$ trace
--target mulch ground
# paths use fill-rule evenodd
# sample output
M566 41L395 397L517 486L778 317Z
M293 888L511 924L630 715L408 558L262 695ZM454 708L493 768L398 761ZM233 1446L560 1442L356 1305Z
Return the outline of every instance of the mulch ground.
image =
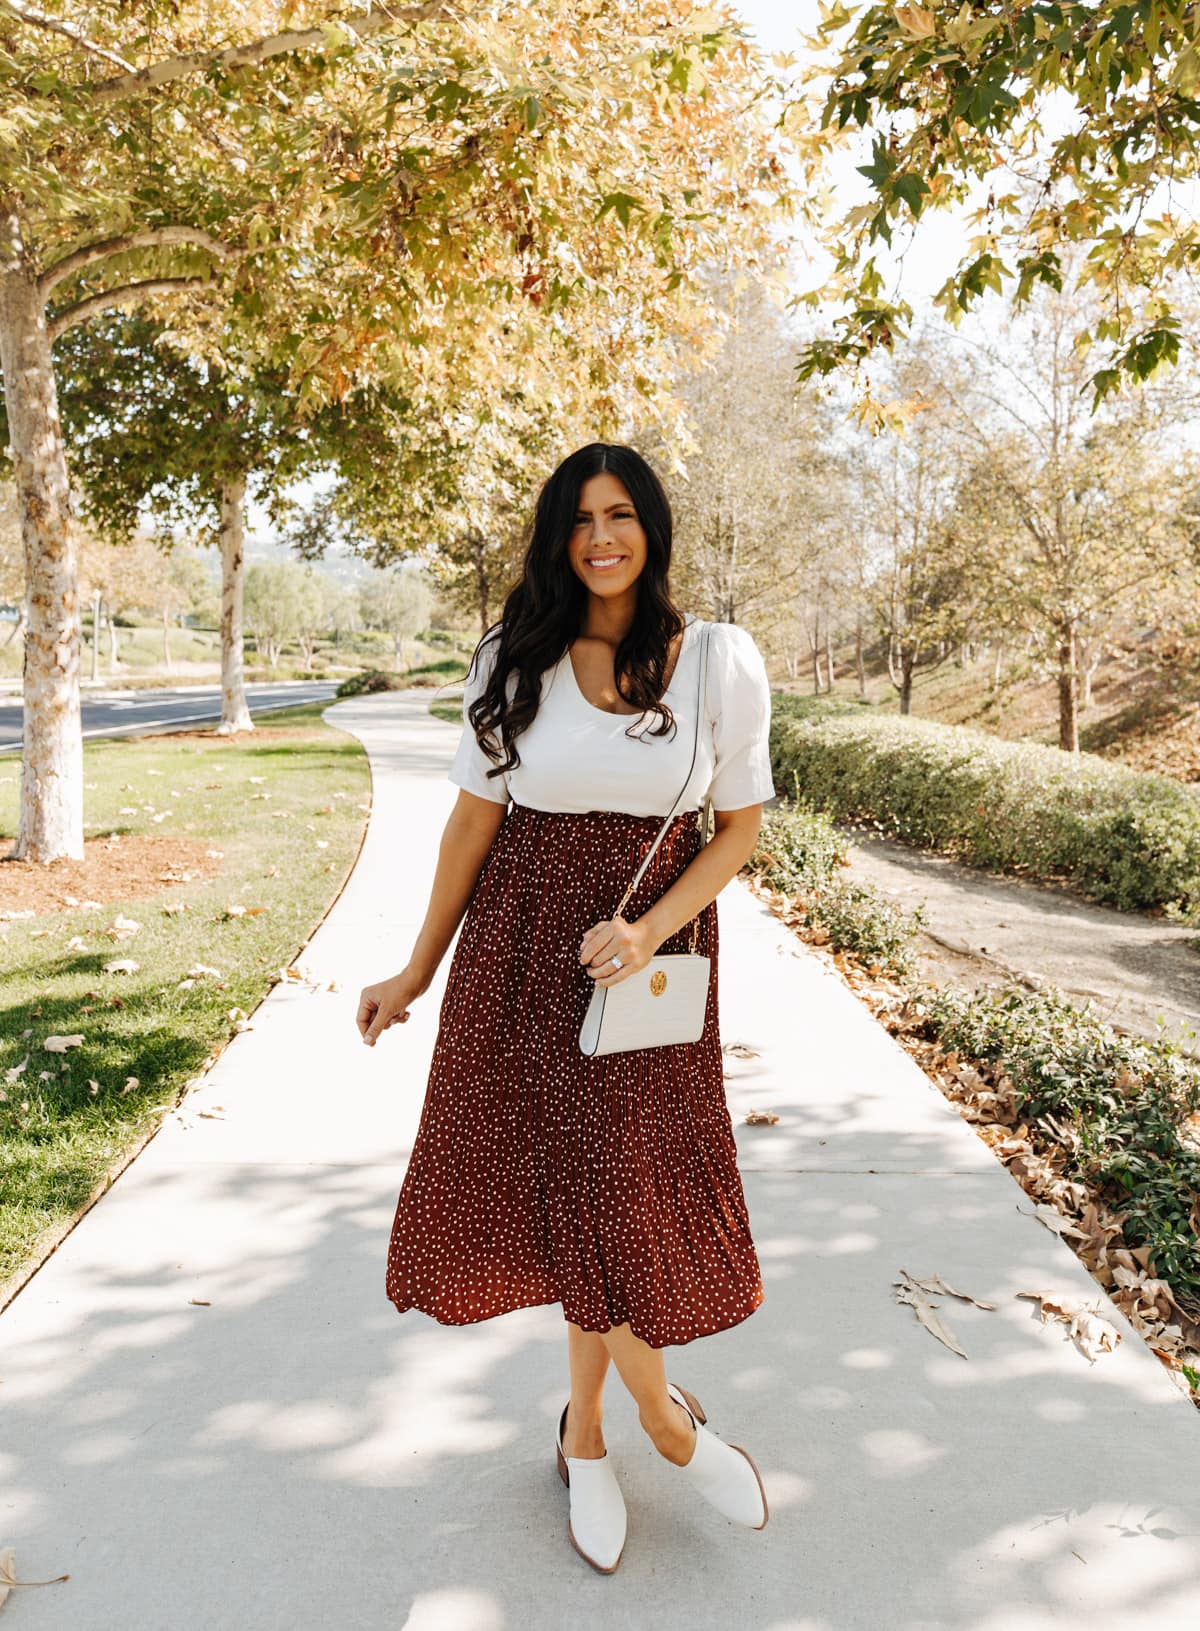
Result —
M30 912L40 915L73 909L88 901L103 903L131 898L142 898L185 883L218 875L224 863L210 840L141 834L85 837L83 859L61 858L47 864L0 857L0 919Z

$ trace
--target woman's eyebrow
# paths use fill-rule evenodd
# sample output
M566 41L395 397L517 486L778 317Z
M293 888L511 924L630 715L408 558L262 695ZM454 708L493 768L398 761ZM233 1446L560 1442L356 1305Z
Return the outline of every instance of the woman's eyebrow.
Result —
M613 510L617 508L632 507L631 501L620 501L606 507L607 510ZM577 508L577 513L590 513L585 506L579 505Z

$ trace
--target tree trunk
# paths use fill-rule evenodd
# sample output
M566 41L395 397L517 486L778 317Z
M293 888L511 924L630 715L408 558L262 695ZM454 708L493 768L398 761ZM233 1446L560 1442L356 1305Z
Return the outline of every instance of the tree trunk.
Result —
M109 671L112 675L116 672L119 659L118 634L112 607L109 603L107 621L110 639Z
M169 641L169 630L170 616L169 609L164 606L162 615L163 623L163 656L165 668L169 674L172 670L172 665Z
M915 662L915 647L912 651L905 650L902 654L901 681L899 690L900 708L901 715L908 716L912 710L912 698Z
M855 658L858 688L859 699L866 700L866 683L864 657L864 647L862 615L860 610L856 619L855 646Z
M995 650L991 687L993 694L998 691L1002 677L1004 650L1003 643L997 643Z
M220 537L222 577L221 634L222 717L216 733L227 735L254 728L245 697L244 676L243 602L244 594L244 512L246 483L244 475L224 479L220 491Z
M826 672L827 676L827 689L831 691L833 687L835 679L834 654L831 631L831 622L827 616L825 634Z
M1091 655L1085 658L1082 669L1082 684L1081 707L1086 710L1093 706L1093 682L1103 657L1103 645L1097 645Z
M1064 752L1077 753L1079 748L1078 725L1078 676L1076 664L1076 642L1074 625L1067 625L1060 635L1058 678L1059 710L1059 746Z
M44 304L24 244L14 199L0 202L0 367L3 373L10 445L24 553L27 628L23 664L24 732L18 833L9 857L46 864L60 858L83 859L83 765L80 702L80 613L77 595L77 545Z
M93 682L98 682L99 676L99 646L103 598L101 592L98 588L94 593L92 608L91 676Z
M481 636L488 630L489 622L490 585L486 568L483 539L477 535L472 537L472 546L475 562L477 603L480 619Z

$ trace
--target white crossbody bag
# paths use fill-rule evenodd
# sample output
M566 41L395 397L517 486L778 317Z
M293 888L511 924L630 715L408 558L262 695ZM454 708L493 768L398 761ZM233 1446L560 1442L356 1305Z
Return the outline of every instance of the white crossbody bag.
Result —
M580 1031L579 1047L588 1056L697 1041L702 1034L706 1013L711 959L696 952L699 916L692 920L689 952L653 955L645 966L610 987L595 985ZM696 731L688 774L654 841L612 916L618 916L640 881L670 823L694 769L707 690L709 624L704 623L697 686ZM707 840L711 799L704 798L701 822L701 848Z

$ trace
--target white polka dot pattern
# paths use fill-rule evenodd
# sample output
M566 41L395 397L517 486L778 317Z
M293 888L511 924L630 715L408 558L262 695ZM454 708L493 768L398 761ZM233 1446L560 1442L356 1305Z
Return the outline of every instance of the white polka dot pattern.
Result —
M415 1307L444 1324L475 1323L521 1307L561 1301L564 1317L592 1332L625 1323L653 1348L681 1344L742 1322L765 1296L747 1213L724 1086L717 1000L717 919L715 901L701 913L698 949L711 958L706 1023L699 1041L588 1058L578 1050L578 1031L594 985L577 954L585 931L611 914L662 822L619 811L542 811L513 801L480 872L451 960L421 1118L395 1212L387 1259L386 1294L400 1312ZM666 890L700 848L696 811L684 811L673 821L624 913L631 922ZM687 950L688 924L658 948L665 952Z

